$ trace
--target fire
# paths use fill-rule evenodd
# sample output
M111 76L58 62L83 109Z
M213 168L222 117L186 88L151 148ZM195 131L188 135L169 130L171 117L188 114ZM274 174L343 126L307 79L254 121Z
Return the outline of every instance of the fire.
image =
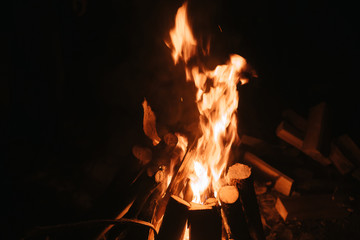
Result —
M236 113L239 99L237 89L238 82L245 83L247 79L241 79L240 74L246 66L246 62L244 58L238 55L231 55L229 61L223 65L219 65L213 70L207 69L204 65L196 66L190 66L186 64L190 59L196 55L196 41L193 36L187 17L187 3L184 3L178 10L176 15L174 28L170 32L170 36L172 43L166 45L171 46L174 63L177 64L180 57L185 63L185 68L187 81L193 81L197 89L196 100L198 110L200 114L199 124L202 135L197 141L196 146L185 156L193 162L192 167L192 174L190 177L190 182L194 196L193 202L202 203L201 196L208 189L214 190L214 196L219 188L219 180L229 158L232 145L238 142L237 123Z
M196 50L196 41L193 36L187 20L187 3L184 3L178 10L176 15L175 22L175 28L170 31L170 35L173 46L173 50L172 55L176 65L180 56L186 62L195 54Z

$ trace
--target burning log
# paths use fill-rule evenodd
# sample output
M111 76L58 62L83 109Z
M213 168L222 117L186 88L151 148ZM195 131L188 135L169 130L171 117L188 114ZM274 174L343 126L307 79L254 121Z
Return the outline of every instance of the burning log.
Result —
M239 192L235 186L224 186L219 191L219 197L221 204L221 208L223 217L223 221L227 234L228 239L241 240L251 240L248 230L246 221L241 202L239 198Z
M176 196L172 195L167 205L165 213L163 219L162 224L159 231L158 238L160 240L166 240L170 239L177 240L181 239L182 236L185 229L186 223L188 216L188 212L190 204L184 200Z
M226 178L229 184L236 186L239 192L240 196L240 200L244 209L245 216L247 220L249 233L253 240L264 240L265 236L263 231L263 227L259 210L259 206L257 200L255 192L254 187L253 175L249 166L243 164L237 163L230 167L227 173Z
M348 213L344 208L340 207L331 195L311 195L309 196L302 196L294 198L278 198L275 207L279 213L281 217L285 220L297 220L322 218L328 219L332 219L345 217Z
M315 160L316 160L320 163L325 166L331 164L331 162L328 158L324 157L327 156L329 152L331 138L330 140L329 128L328 109L326 103L323 102L315 106L310 109L308 124L304 140L303 149L304 152Z
M248 164L267 177L274 181L275 181L274 189L279 192L287 196L289 196L291 192L292 187L294 180L284 174L271 166L253 154L248 152L247 151L244 155L244 161Z
M222 233L222 220L217 206L207 205L192 204L189 210L189 214L188 223L190 229L189 234L191 240L204 240L202 239L211 240L217 240L221 239Z
M153 215L151 222L155 227L156 230L159 230L161 221L166 209L166 207L171 196L172 195L178 195L179 193L179 189L182 189L181 187L179 188L178 185L182 185L182 181L178 179L183 179L183 174L190 164L190 159L186 157L189 148L187 148L186 152L185 152L183 157L179 164L178 164L174 167L173 176L172 175L171 181L168 187L167 187L165 195L161 198L159 200ZM150 240L154 239L154 236L150 234L148 238ZM190 147L191 148L195 142L195 140Z

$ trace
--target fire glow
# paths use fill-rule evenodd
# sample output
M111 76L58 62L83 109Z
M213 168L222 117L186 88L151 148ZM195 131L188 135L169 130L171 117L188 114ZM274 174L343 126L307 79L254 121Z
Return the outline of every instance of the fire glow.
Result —
M186 81L193 81L197 89L196 100L197 107L200 114L199 123L201 134L197 141L196 145L190 150L186 156L191 164L190 175L190 183L193 194L192 202L202 203L206 200L204 194L205 191L210 190L215 197L220 187L219 181L229 159L232 145L239 142L237 130L237 115L236 113L239 99L237 89L238 82L246 83L247 79L241 78L241 72L246 68L246 62L243 57L234 54L230 56L230 60L225 65L219 65L213 70L209 70L203 65L191 65L187 64L191 58L196 57L197 51L197 42L192 33L187 16L187 3L184 3L178 10L175 19L175 26L170 32L171 44L166 43L172 50L172 55L175 65L181 60L185 62Z

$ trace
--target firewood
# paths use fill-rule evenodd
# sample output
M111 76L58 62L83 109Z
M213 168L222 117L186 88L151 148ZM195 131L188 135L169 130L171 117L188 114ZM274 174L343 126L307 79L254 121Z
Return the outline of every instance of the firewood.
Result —
M320 163L325 166L331 164L331 161L326 157L329 153L330 147L330 140L331 142L329 131L329 121L328 117L329 113L326 103L323 102L311 108L310 110L307 128L304 140L303 146L303 150L306 154L310 156L315 160L316 160Z
M191 240L217 240L221 239L222 233L222 221L219 210L217 206L202 205L192 204L189 210L189 216L188 220L189 230L189 235Z
M176 240L180 240L182 236L185 229L187 218L188 220L188 213L190 204L184 200L176 196L172 195L167 205L161 226L159 231L158 238L160 240L166 240L171 239Z
M261 139L256 137L244 134L242 134L240 138L241 145L245 147L245 149L251 149L252 152L256 152L256 154L263 155L269 155L273 154L276 147Z
M219 197L221 204L221 208L223 219L223 223L225 227L227 234L228 239L241 240L251 240L248 229L243 209L241 202L239 198L239 192L235 186L223 186L219 191Z
M317 195L303 196L292 198L278 198L275 207L279 213L281 217L285 220L293 220L316 219L333 219L345 217L348 213L345 208L340 207L336 201L332 199L332 195L327 194L325 195Z
M303 144L303 133L298 130L285 121L282 121L279 125L276 130L276 135L283 140L289 144L295 147L300 150L302 150Z
M264 144L264 141L261 139L251 136L244 134L242 134L240 140L241 138L241 144L244 144L249 146L254 147Z
M123 214L117 216L116 219L121 219L119 218L125 217L129 219L136 219L143 207L149 197L159 184L164 181L165 178L164 173L164 169L160 169L152 176L148 176L145 170L140 177L133 184L131 194L133 201L131 206L124 216ZM115 239L119 234L125 230L125 225L118 225L116 226L110 226L102 232L98 239L105 234L107 235L107 239Z
M251 166L261 174L273 181L275 181L274 189L279 192L287 196L289 196L291 192L292 187L294 180L284 174L268 164L253 154L248 152L247 151L244 155L244 162Z
M185 180L183 180L184 178L184 173L188 171L186 170L188 169L191 162L190 160L191 159L186 157L188 152L186 152L179 164L177 164L174 168L173 175L170 183L166 190L166 193L159 200L153 215L151 222L154 226L156 230L159 230L161 222L161 220L165 212L167 204L172 194L173 195L179 195L180 191L183 190L183 187L179 187L179 185L183 185ZM154 237L151 232L148 238L148 240L152 240L155 238ZM190 147L190 148L195 144L195 140ZM187 150L188 151L189 147Z
M142 189L139 190L140 192L135 201L133 205L125 216L125 217L130 218L137 218L143 206L148 198L153 192L159 184L165 181L165 170L164 168L160 168L152 177L145 179L147 180L142 183Z
M331 149L331 151L329 157L330 159L341 174L343 175L347 174L352 171L355 167L352 162L347 159L338 147L334 144L332 144Z
M307 127L307 121L305 118L301 116L293 110L291 109L287 109L282 112L282 117L293 126L297 129L303 132L305 132Z
M240 163L236 163L228 169L226 176L227 181L231 185L235 185L239 192L240 196L240 200L244 209L245 216L248 224L248 229L251 236L253 240L262 240L266 238L263 231L263 227L259 210L259 207L254 188L254 184L253 175L249 166Z
M337 139L336 143L345 156L359 167L360 167L360 149L352 139L346 134L344 134Z

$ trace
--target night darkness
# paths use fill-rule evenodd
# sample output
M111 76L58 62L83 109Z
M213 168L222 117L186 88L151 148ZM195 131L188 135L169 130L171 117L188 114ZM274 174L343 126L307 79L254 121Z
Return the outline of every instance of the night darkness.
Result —
M171 1L73 0L27 1L17 0L10 3L1 32L1 79L0 94L2 111L1 124L1 174L4 224L3 239L18 239L34 226L48 225L100 218L112 218L129 183L139 167L131 153L131 147L135 144L148 143L142 131L142 100L146 97L158 118L158 124L171 131L182 130L181 122L191 123L192 97L186 90L189 86L185 84L183 66L174 66L169 50L163 42L168 36L177 9L183 1ZM197 37L211 40L211 52L214 57L209 62L224 62L229 54L234 53L244 56L259 76L247 85L239 87L240 97L239 111L241 131L264 139L270 142L276 141L275 129L281 118L281 111L290 107L305 116L310 107L324 100L331 106L333 131L335 135L347 133L356 141L360 141L360 103L358 83L359 79L358 70L360 61L358 8L350 1L287 1L283 0L269 1L262 0L244 1L211 1L189 0L190 15ZM190 106L178 106L181 96Z

